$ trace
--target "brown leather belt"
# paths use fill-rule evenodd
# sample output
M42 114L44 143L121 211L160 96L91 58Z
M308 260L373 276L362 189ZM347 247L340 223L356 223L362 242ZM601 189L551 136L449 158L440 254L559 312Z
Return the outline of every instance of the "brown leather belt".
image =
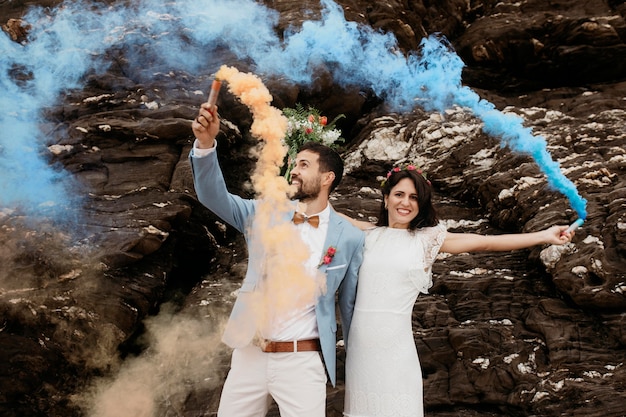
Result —
M278 341L265 341L260 343L262 351L271 353L284 352L318 351L320 351L321 347L319 339L309 339L311 340L288 341L284 342Z

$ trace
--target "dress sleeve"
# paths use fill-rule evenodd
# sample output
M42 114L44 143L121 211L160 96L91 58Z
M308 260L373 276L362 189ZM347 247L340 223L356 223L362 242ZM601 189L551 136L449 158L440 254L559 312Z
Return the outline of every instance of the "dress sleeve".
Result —
M441 223L436 226L420 229L417 235L420 241L420 247L423 251L423 261L420 266L411 271L409 275L413 276L413 280L419 292L423 294L428 294L428 290L432 287L433 283L432 278L432 267L440 248L444 242L447 230L445 226Z
M440 223L436 226L425 229L425 233L426 237L424 244L425 254L425 266L430 269L435 260L438 253L440 249L444 242L446 236L447 230L443 223Z

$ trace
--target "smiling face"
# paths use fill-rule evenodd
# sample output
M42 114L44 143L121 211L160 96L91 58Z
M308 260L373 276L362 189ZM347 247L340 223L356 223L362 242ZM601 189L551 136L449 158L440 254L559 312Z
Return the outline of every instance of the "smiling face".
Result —
M296 190L292 198L305 202L316 199L319 195L321 191L322 175L319 164L319 154L306 150L299 153L296 158L295 165L291 172L291 184L295 186Z
M384 196L385 203L388 211L388 221L389 227L396 228L409 228L409 224L419 213L418 197L414 182L409 178L403 178L391 189L389 195Z

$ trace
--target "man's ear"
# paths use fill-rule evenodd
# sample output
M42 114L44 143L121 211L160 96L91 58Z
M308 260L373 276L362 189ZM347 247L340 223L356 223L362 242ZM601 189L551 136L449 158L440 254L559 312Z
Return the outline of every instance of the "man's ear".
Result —
M333 171L329 171L329 172L323 174L323 176L322 185L326 185L330 187L332 184L335 178L335 174Z

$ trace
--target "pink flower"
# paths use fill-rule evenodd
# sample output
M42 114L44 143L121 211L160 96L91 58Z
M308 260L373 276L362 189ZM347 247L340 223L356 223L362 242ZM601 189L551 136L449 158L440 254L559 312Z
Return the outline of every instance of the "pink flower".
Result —
M330 264L332 261L337 251L336 247L330 246L327 250L325 255L323 257L321 262L318 266L326 265Z
M308 121L312 123L313 123L315 119L313 115L311 113L308 117Z
M313 131L313 129L309 127L307 129L306 127L305 133L307 134L311 134Z
M321 116L323 117L320 117L319 121L322 126L328 125L327 124L327 117L325 116Z
M386 179L381 182L381 187L384 187L386 185L387 181L393 173L404 171L414 171L422 176L427 182L430 186L431 182L427 180L426 175L422 169L412 163L402 166L398 166L394 167L389 171L388 171L386 175Z

